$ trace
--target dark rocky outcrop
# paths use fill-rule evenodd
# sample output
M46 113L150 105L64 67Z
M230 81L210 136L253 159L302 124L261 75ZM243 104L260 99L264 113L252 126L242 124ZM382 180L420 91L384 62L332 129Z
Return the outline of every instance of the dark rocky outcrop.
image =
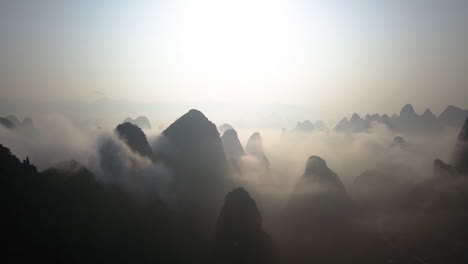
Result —
M226 195L224 204L219 215L216 227L216 253L217 263L231 263L235 264L242 263L276 263L273 244L269 236L262 230L262 217L256 205L255 200L252 199L247 191L240 187L233 190Z
M51 168L39 173L34 166L30 164L28 158L21 163L7 148L0 145L0 195L5 204L2 213L2 238L9 242L2 249L4 259L19 262L29 262L32 255L38 262L73 263L100 263L104 262L121 263L180 263L180 259L175 253L177 248L172 238L174 229L170 220L170 213L162 202L155 200L137 201L117 186L100 184L92 173L76 161L61 162ZM185 252L189 249L179 248L177 249Z
M127 122L128 123L119 124L115 130L120 139L122 139L129 147L133 151L144 157L153 158L153 154L152 150L142 129L137 126Z

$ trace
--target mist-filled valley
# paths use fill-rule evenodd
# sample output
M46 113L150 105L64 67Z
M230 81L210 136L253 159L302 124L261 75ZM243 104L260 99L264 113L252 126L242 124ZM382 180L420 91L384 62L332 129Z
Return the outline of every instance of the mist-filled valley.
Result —
M82 0L0 0L0 139L1 255L1 263L86 263L341 264L345 263L368 264L468 264L468 1L415 0L407 1L366 0L362 1L334 0L124 0L104 1Z
M398 114L360 116L355 114L330 127L323 121L298 121L296 126L283 128L247 127L236 128L227 120L215 124L202 111L191 109L164 128L143 115L137 118L121 117L122 122L109 127L78 123L58 113L40 115L33 119L19 120L15 115L6 115L0 119L0 170L5 222L2 233L7 243L3 250L7 262L17 263L29 260L33 256L36 261L79 263L109 262L132 263L466 263L468 239L468 111L450 105L437 118L429 109L422 114L416 113L411 105L405 105Z

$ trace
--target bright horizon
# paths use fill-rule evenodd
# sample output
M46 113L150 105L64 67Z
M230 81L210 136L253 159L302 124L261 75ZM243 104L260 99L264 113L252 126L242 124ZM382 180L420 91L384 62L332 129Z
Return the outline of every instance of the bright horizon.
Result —
M116 1L111 4L95 3L88 1L67 4L51 0L31 3L21 0L1 4L0 32L3 37L0 41L0 88L2 102L90 102L102 99L131 101L144 103L183 104L203 109L213 104L226 104L239 110L245 105L286 105L318 110L310 113L310 119L334 119L354 113L395 113L406 103L410 103L421 113L428 107L437 115L449 104L468 109L468 78L466 74L468 57L468 4L457 1L413 1L409 3L378 1L365 1L351 5L345 1L244 1Z

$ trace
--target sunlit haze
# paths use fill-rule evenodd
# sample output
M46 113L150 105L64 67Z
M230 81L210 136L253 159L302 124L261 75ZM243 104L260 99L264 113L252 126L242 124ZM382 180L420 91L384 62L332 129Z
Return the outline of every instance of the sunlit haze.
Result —
M352 4L347 1L213 1L114 1L107 3L60 1L46 0L41 2L21 0L1 2L0 87L3 101L59 102L66 101L90 102L102 99L179 104L209 109L210 104L228 104L242 113L242 104L259 105L278 104L306 108L311 119L336 119L340 116L368 112L395 113L406 103L412 103L420 113L428 108L439 114L448 103L467 108L468 94L466 68L468 40L466 32L468 25L468 5L463 1L413 1L409 2L361 1Z

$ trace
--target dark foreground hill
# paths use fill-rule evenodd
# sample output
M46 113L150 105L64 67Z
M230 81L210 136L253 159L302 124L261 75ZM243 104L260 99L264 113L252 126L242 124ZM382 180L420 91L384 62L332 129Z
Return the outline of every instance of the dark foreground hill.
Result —
M6 243L2 249L4 263L19 263L29 261L32 256L36 262L71 263L122 263L177 262L172 234L171 216L165 205L157 200L137 201L117 186L105 185L100 184L91 172L75 161L64 162L40 173L27 159L22 162L12 155L8 148L0 145L0 162L1 198L5 202L2 213L3 222L2 229L2 238Z

